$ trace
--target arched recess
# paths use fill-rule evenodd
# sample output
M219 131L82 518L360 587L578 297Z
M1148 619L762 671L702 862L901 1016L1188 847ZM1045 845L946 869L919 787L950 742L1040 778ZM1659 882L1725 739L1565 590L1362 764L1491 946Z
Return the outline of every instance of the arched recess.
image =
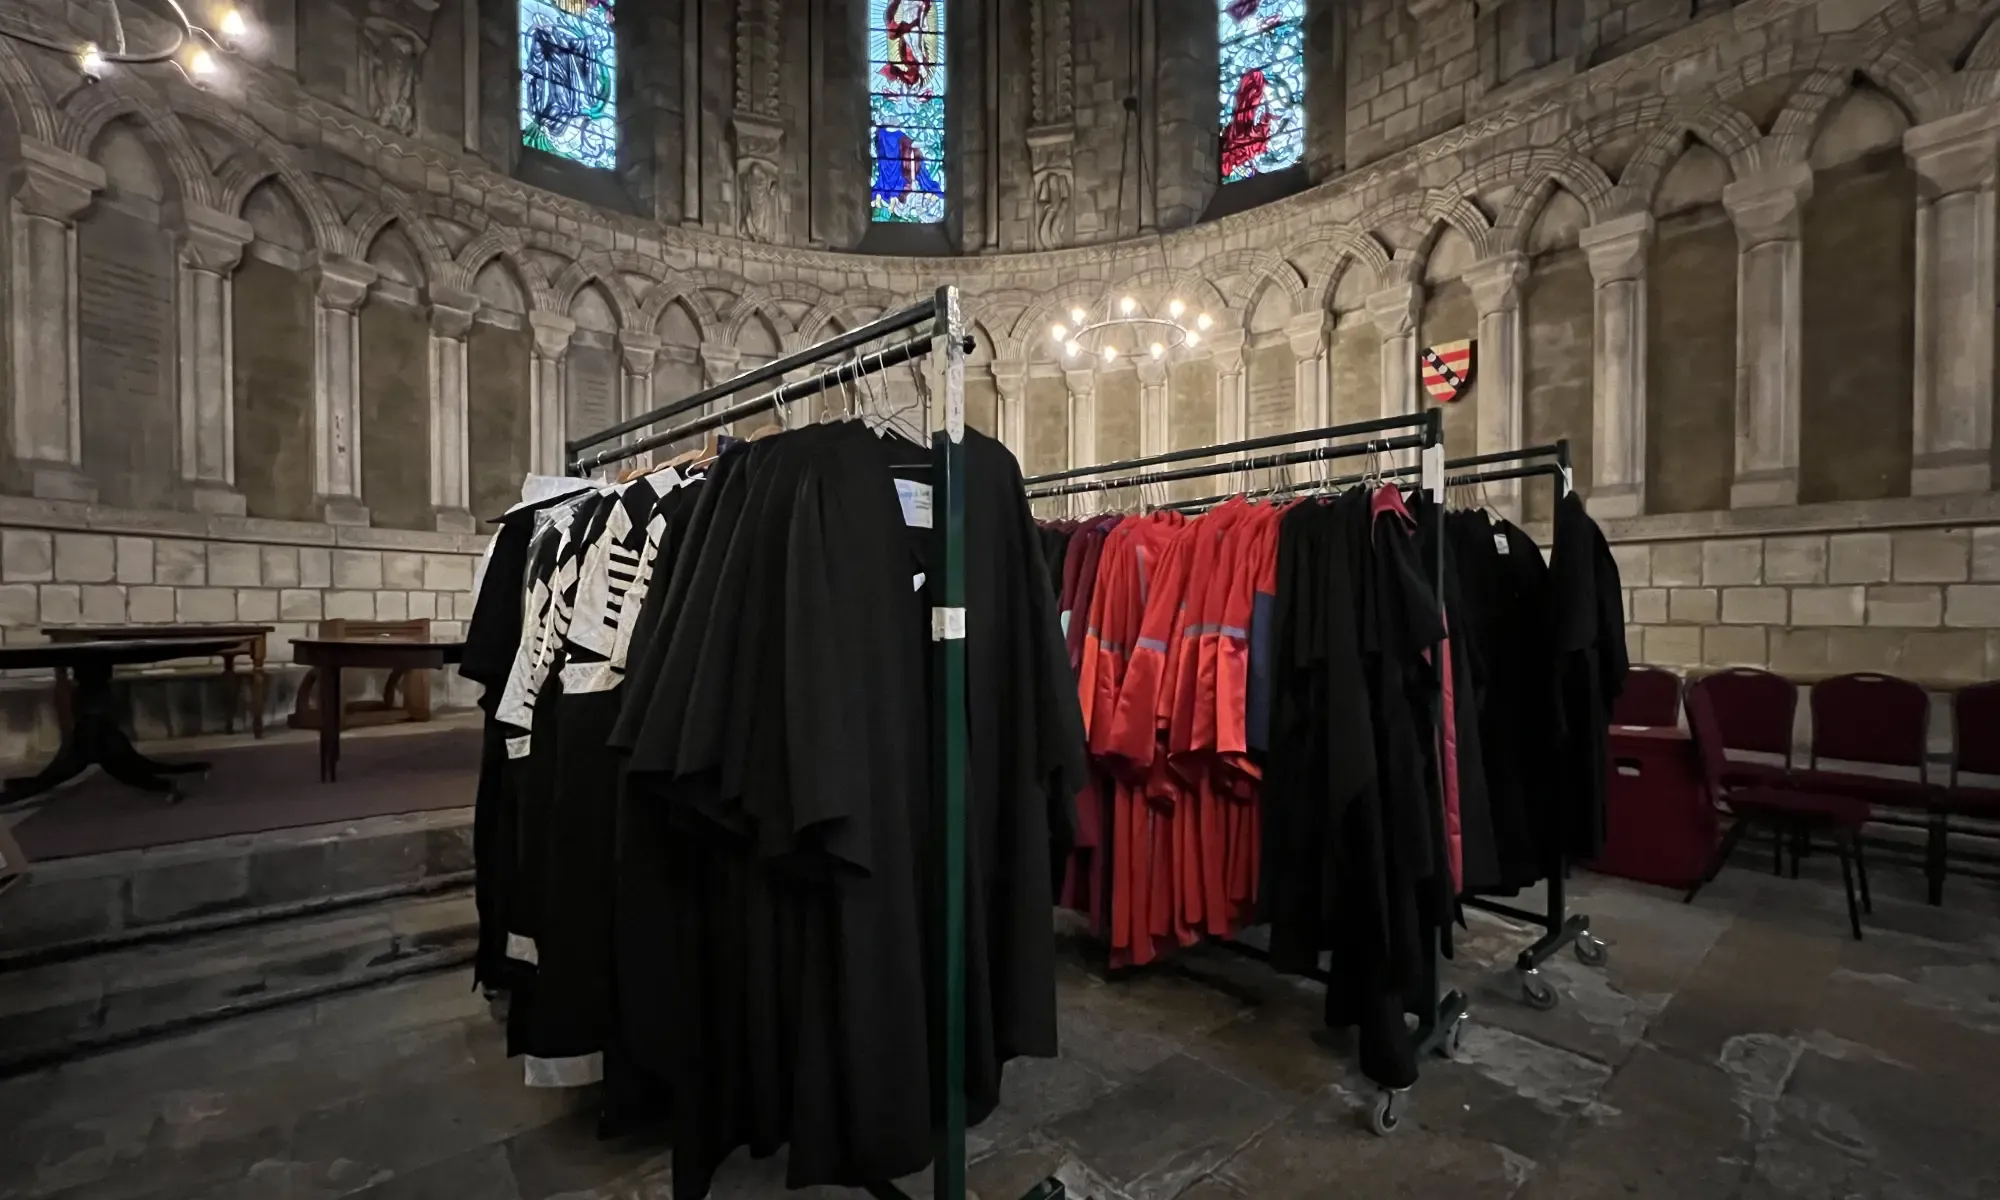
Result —
M304 271L317 247L310 219L291 188L274 175L250 188L242 198L239 214L250 226L254 236L232 281L232 364L236 483L250 516L292 520L316 520L314 418L315 341L313 284Z
M577 325L565 363L567 374L567 427L572 437L581 437L601 430L622 419L622 365L616 339L622 325L616 292L620 290L602 279L592 277L570 294L568 314ZM560 277L555 288L559 295L566 289Z
M1287 431L1297 426L1297 398L1295 358L1286 330L1297 313L1296 303L1303 298L1303 288L1289 288L1283 274L1263 278L1247 298L1242 319L1244 334L1244 403L1246 436L1260 436Z
M1379 269L1386 268L1389 261L1373 238L1363 235L1347 244L1359 253L1343 253L1332 260L1319 278L1318 303L1332 327L1328 348L1329 411L1334 423L1347 423L1381 416L1380 330L1366 305Z
M105 172L106 186L76 225L79 415L84 473L96 484L99 501L114 507L151 510L183 506L179 475L177 271L171 230L164 225L168 203L182 199L170 160L151 127L121 116L99 123L86 152Z
M1908 495L1913 441L1918 181L1901 144L1911 119L1902 106L1869 84L1857 83L1825 107L1806 158L1814 172L1813 192L1801 212L1801 389L1799 502L1865 500Z
M1587 494L1592 460L1594 321L1594 282L1578 240L1581 230L1594 222L1594 215L1582 199L1559 186L1548 195L1521 234L1518 246L1528 257L1528 273L1521 292L1522 395L1521 400L1522 437L1527 444L1547 444L1566 437L1570 442L1574 477L1578 490ZM1529 520L1542 521L1551 517L1555 498L1551 488L1531 486L1521 489L1523 513Z
M975 320L968 323L976 344L967 359L967 368L964 374L964 398L967 425L993 437L1000 436L998 391L990 367L994 359L995 336L984 323ZM831 335L835 329L829 328L826 335Z
M1420 348L1474 338L1478 335L1478 312L1470 287L1462 277L1465 269L1485 256L1458 220L1443 224L1433 241L1424 262L1423 300L1418 319L1417 343ZM1477 411L1482 391L1476 380L1470 392L1442 407L1447 450L1455 456L1477 447ZM1419 386L1418 402L1421 407L1432 407L1435 401Z
M1657 230L1647 258L1646 512L1669 513L1728 508L1735 461L1738 237L1720 199L1733 174L1730 163L1707 143L1683 136L1681 152L1663 172L1651 199Z
M429 315L423 305L423 290L428 282L424 253L400 221L362 225L358 231L376 230L363 245L365 261L379 273L359 314L362 498L376 527L417 530L434 528L435 516L430 501L430 380Z
M470 503L473 516L484 521L498 515L520 498L520 487L532 463L531 383L533 336L526 319L533 306L533 293L512 255L496 252L471 273L472 289L481 302L467 336L467 399Z
M701 353L705 329L715 328L717 319L696 294L672 295L655 304L656 297L649 297L646 310L651 313L652 329L661 340L661 348L655 362L652 401L656 408L679 402L703 390L706 385ZM691 418L695 415L692 411L670 417L667 425Z

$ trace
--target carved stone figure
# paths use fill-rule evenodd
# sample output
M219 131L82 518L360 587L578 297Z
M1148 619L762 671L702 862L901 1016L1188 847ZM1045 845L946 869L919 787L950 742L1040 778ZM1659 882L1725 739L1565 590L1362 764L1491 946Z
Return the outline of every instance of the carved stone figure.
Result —
M369 115L379 124L406 135L414 133L416 128L415 93L426 39L404 23L372 16L363 24L367 50L367 99Z
M1070 204L1073 184L1071 177L1067 172L1051 170L1040 176L1035 185L1037 249L1057 249L1066 243L1070 226Z
M774 164L762 159L753 158L741 161L738 166L738 190L740 205L739 231L742 236L761 243L774 244L780 240L780 201L778 175Z

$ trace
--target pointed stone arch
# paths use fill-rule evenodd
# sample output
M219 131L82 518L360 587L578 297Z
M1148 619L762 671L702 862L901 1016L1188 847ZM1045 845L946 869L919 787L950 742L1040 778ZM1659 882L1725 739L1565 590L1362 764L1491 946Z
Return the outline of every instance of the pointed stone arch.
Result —
M140 127L158 152L174 189L174 198L184 204L214 207L214 182L205 159L177 115L159 103L155 94L124 77L105 80L74 94L64 109L68 120L66 149L87 158L103 130L114 120L129 119Z

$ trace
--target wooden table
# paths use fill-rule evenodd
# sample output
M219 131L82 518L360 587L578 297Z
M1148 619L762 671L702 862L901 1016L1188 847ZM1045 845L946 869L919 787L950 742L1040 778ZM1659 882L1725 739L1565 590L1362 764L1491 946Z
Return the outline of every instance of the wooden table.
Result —
M294 662L317 669L321 712L337 714L341 711L341 673L344 668L407 670L434 669L459 662L464 643L362 638L352 639L293 638ZM320 777L323 782L336 780L339 755L340 722L336 719L320 722Z
M275 626L256 624L201 625L44 626L41 631L52 643L71 644L80 642L179 639L232 639L220 652L225 680L234 682L236 657L243 656L250 660L249 685L252 732L255 737L263 737L267 685L266 664L267 641ZM67 722L70 688L67 673L59 668L56 675L56 698L59 722ZM226 731L235 732L236 708L242 701L242 692L230 687L231 707L226 714Z
M180 658L212 656L241 643L241 637L124 639L0 647L0 670L53 668L71 673L74 683L70 704L71 719L55 758L38 775L8 780L0 801L10 804L50 791L95 764L120 783L179 799L179 789L172 776L207 771L207 762L165 763L140 754L119 726L111 709L111 685L113 667L158 663Z

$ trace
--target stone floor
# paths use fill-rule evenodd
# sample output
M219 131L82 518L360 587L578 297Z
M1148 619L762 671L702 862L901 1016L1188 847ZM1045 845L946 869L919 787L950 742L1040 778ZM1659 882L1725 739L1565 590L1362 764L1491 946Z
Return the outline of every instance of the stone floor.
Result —
M1658 890L1585 877L1575 885L1613 955L1603 971L1563 956L1548 968L1565 997L1554 1012L1527 1009L1506 969L1519 935L1480 918L1453 972L1472 990L1474 1014L1459 1061L1430 1064L1400 1133L1377 1139L1360 1126L1370 1089L1312 1039L1316 996L1223 954L1198 955L1183 968L1105 983L1073 965L1061 983L1065 1057L1009 1071L1007 1103L973 1138L973 1186L988 1200L1011 1200L1048 1172L1095 1200L1319 1200L1330 1197L1700 1200L2000 1198L2000 889L1956 880L1947 909L1922 907L1914 875L1877 868L1878 909L1863 943L1847 939L1837 886L1759 874L1748 855L1690 908ZM0 1083L0 1197L366 1197L373 1200L669 1197L665 1159L654 1145L597 1142L576 1097L522 1089L484 1006L455 973L248 1018ZM780 1196L778 1165L732 1161L715 1193L719 1200Z

